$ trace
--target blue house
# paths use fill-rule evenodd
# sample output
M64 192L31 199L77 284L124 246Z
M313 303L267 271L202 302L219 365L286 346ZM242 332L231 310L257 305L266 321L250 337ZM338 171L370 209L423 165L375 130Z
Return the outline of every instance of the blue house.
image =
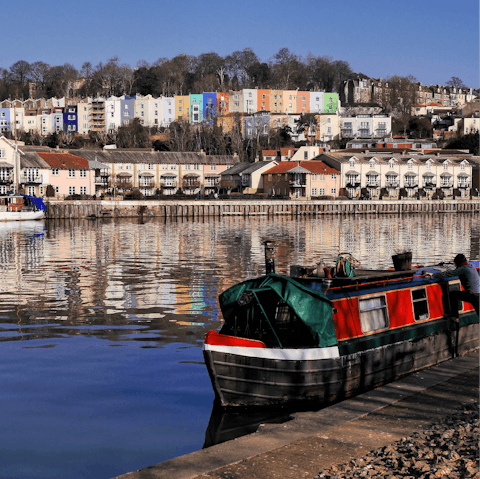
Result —
M77 106L70 105L65 108L63 115L63 131L66 133L73 133L78 132L78 121Z
M121 119L120 123L122 126L129 123L130 121L134 119L135 112L134 107L134 103L137 96L129 97L124 94L121 98L120 96L121 111L120 113Z
M0 108L0 133L3 133L2 134L6 132L11 131L11 126L10 128L11 123L10 114L10 108Z
M203 92L203 119L204 123L209 124L213 124L213 120L217 115L217 92Z
M244 118L244 137L248 139L252 139L257 137L257 135L263 136L268 134L270 126L270 116L269 112L261 111L253 114L249 116Z

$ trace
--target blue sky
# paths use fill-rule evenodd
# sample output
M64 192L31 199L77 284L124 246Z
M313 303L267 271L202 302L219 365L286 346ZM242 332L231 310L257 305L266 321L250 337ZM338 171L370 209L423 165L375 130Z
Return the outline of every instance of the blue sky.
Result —
M2 36L5 48L0 51L0 68L8 68L17 60L43 61L51 65L70 63L79 69L86 60L95 65L115 55L133 68L141 58L152 64L160 57L172 58L181 53L197 56L202 53L215 52L222 56L250 47L262 61L267 61L281 48L286 47L299 56L306 57L309 52L316 56L328 55L334 59L347 61L353 70L375 78L411 74L424 84L444 84L453 76L460 77L467 86L479 88L479 0L406 0L394 2L388 0L342 1L307 0L299 3L283 0L244 1L214 0L135 0L83 0L79 2L52 0L21 0L17 2L2 2L1 16Z

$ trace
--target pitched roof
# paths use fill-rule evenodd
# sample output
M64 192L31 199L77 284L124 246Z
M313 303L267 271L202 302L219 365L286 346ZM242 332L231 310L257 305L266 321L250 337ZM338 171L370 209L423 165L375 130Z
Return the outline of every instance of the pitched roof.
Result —
M70 153L62 152L57 153L53 152L45 153L47 152L36 152L36 154L44 160L49 166L53 168L66 169L89 169L89 164L87 160L78 156L74 155Z
M240 162L230 168L227 169L220 174L224 176L227 175L233 175L238 174L242 172L250 166L250 163L246 162Z
M278 174L285 173L289 172L297 167L301 167L311 173L324 174L337 174L340 172L338 170L329 166L323 162L319 160L305 160L307 161L287 162L281 162L277 165L266 171L264 174Z
M205 155L204 153L190 152L163 152L147 150L70 150L70 152L76 155L89 160L96 160L105 163L115 163L146 164L150 163L155 164L201 164L232 165L240 162L240 157L231 155Z

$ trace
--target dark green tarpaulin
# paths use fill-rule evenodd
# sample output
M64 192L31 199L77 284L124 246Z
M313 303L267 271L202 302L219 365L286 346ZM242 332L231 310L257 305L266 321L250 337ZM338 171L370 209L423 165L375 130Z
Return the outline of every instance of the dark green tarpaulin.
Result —
M240 283L228 289L219 296L219 302L225 321L229 320L240 306L237 301L242 294L249 291L262 291L262 302L266 301L277 304L280 298L292 309L299 318L309 328L319 347L327 347L337 345L337 341L333 319L332 303L322 292L309 289L289 277L271 273L267 275Z

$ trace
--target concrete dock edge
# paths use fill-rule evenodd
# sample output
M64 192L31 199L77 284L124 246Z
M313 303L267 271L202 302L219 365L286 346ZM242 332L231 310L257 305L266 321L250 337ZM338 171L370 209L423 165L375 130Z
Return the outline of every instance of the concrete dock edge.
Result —
M429 402L421 395L427 393L429 389L442 385L442 393L447 402L438 401L439 405L445 404L444 408L440 407L428 414L428 419L438 419L451 413L451 404L455 404L465 398L459 393L458 386L450 382L457 378L470 372L470 376L477 370L477 385L468 388L466 395L470 398L472 389L476 387L478 400L478 376L479 354L478 350L410 375L397 381L315 412L305 412L294 414L294 419L282 424L262 424L255 433L150 466L117 477L123 479L187 479L197 477L217 477L217 475L207 476L209 472L247 460L252 461L268 452L271 460L275 460L276 455L288 455L289 446L297 456L300 448L329 447L338 449L337 456L350 447L351 453L372 447L382 441L388 444L397 440L398 435L408 431L425 420L425 405ZM388 430L377 431L377 442L364 438L359 442L345 440L339 445L337 438L350 437L358 432L353 425L356 420L368 420L369 416L377 418L383 414L392 416L396 414L391 406L404 401L409 403L408 408L415 400L420 406L418 410L419 417L406 422L403 428L393 427L390 435ZM334 456L329 459L327 454L323 461L331 461ZM295 477L295 475L283 474L283 477ZM239 477L254 477L247 474ZM319 441L326 443L319 446Z

